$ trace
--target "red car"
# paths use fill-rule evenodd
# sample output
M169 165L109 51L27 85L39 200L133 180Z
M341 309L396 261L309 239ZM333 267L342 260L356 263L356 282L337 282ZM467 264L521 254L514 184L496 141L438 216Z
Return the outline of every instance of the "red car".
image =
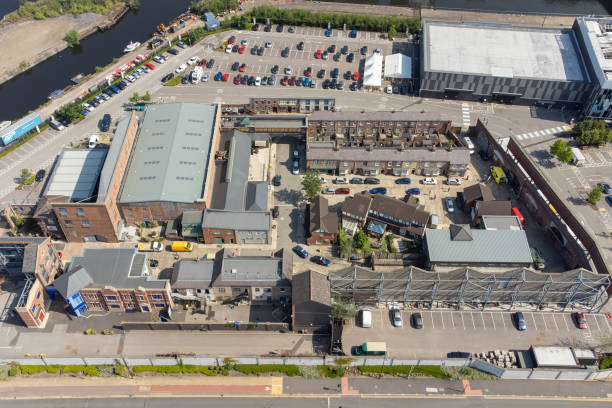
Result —
M579 329L587 329L588 327L586 319L583 313L580 313L576 312L575 314L574 312L574 317L576 324L577 325Z
M245 51L245 46L241 46L239 50L238 51L239 54L243 54Z
M237 74L234 79L234 83L235 85L239 85L241 80L241 78L240 74Z
M145 64L149 69L154 70L156 68L155 65L150 62L148 62Z
M321 59L322 55L322 52L319 48L315 53L314 57L316 58L314 59Z
M232 46L235 42L236 38L235 36L231 36L228 40L228 44L232 44Z
M306 77L310 77L312 72L312 71L311 67L309 67L304 71L304 74Z
M296 77L294 76L290 78L289 81L289 85L294 86L296 83Z
M352 76L352 80L354 81L358 81L359 79L359 74L358 72L354 72Z
M247 64L243 64L239 67L239 71L241 72L245 72L246 68L247 68Z
M345 187L343 188L338 188L335 190L335 194L350 194L350 189Z
M222 79L222 81L227 82L229 78L229 74L228 73L224 73L226 74L223 74Z
M205 66L207 64L207 60L203 59L197 64L200 66Z

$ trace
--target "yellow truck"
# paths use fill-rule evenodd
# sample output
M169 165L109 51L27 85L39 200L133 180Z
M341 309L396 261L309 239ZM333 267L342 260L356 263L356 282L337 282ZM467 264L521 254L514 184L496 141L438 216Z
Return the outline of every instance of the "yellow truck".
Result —
M506 175L502 168L497 166L491 166L490 169L492 177L493 177L497 184L507 184L508 182Z
M183 241L173 241L171 244L171 251L178 252L191 252L193 249L193 245L191 242Z

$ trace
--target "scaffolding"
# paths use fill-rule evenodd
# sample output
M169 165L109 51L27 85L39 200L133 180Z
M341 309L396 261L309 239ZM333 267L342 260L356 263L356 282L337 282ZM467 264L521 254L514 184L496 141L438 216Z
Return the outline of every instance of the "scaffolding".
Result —
M361 306L366 305L370 306L392 302L410 303L431 308L438 307L452 307L459 309L466 307L483 310L488 307L517 308L534 308L538 310L545 308L568 309L592 312L599 312L608 300L607 291L612 283L611 277L598 275L583 269L551 274L522 269L500 273L483 273L470 268L463 268L448 272L434 272L412 267L390 272L379 272L357 267L351 267L330 273L331 293L333 298L343 298Z

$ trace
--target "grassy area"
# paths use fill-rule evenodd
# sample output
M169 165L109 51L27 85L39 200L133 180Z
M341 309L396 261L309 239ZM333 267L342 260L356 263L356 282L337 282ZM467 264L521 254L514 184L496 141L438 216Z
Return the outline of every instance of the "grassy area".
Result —
M446 379L451 378L448 374L444 372L440 366L384 366L376 365L374 366L361 366L357 367L360 373L365 374L380 374L380 373L399 376L422 376Z
M456 380L460 379L477 380L495 380L499 378L495 376L469 367L455 367L443 366L442 369L449 377L451 379Z
M39 0L35 2L28 1L22 2L19 8L6 16L6 21L13 22L25 19L29 19L40 20L48 18L58 17L62 15L91 13L106 14L112 10L116 3L125 2L120 0Z
M185 365L163 366L139 365L132 367L132 372L137 373L154 372L166 374L183 374L192 373L203 374L209 376L217 376L217 371L212 367L207 366Z
M164 84L164 86L175 86L179 84L181 84L182 79L182 75L178 74L180 75L176 75Z
M248 375L254 375L258 376L262 374L269 373L280 373L285 374L288 376L300 376L300 371L298 365L284 365L276 364L266 365L244 364L238 364L233 366L233 369L238 372Z

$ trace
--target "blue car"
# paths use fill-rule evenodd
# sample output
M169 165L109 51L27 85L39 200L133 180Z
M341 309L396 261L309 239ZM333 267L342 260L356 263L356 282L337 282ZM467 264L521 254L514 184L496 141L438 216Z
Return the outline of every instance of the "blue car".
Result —
M219 72L215 75L214 80L215 81L219 81L221 80L223 75L222 72Z
M111 85L110 88L115 94L117 94L121 91L120 90L117 86L113 85Z
M406 177L402 178L400 178L395 180L395 183L398 184L409 184L411 183L411 179Z
M612 205L612 195L608 195L607 197L606 195L606 200L611 207Z
M371 194L385 194L387 193L387 189L383 187L374 187L376 188L372 188L370 191Z
M328 259L324 257L320 256L313 256L311 259L311 261L323 266L329 266L331 263L332 262Z
M325 33L326 38L327 37L331 37L332 35L332 29L330 28L331 29L327 29Z
M409 189L405 192L408 194L415 195L419 195L420 193L420 188L416 187L414 188Z
M296 245L298 246L293 247L293 251L299 256L304 259L308 257L308 254L306 250L301 247L302 246Z
M352 38L356 38L357 36L357 30L355 29L353 29L350 34L351 39Z
M309 87L310 85L310 80L307 76L306 78L304 78L303 82L303 86L305 87Z

